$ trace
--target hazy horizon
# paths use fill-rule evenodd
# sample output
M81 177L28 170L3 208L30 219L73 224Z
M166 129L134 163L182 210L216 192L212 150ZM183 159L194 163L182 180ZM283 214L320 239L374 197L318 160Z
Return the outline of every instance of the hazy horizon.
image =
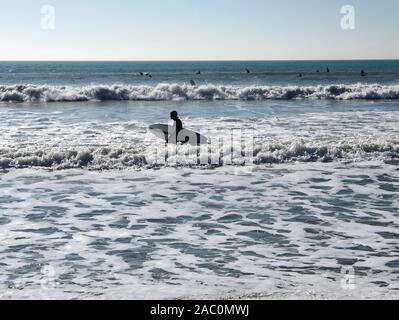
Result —
M335 62L355 61L399 61L399 58L393 58L381 59L377 58L371 59L364 58L366 59L271 59L267 60L255 59L231 60L227 59L213 60L212 59L208 60L189 60L191 59L183 60L123 60L0 60L0 62L319 62Z

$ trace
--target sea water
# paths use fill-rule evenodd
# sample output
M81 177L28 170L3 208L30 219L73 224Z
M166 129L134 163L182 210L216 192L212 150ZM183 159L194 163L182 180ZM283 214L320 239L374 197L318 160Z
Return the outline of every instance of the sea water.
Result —
M0 297L4 299L23 298L97 298L169 298L398 298L399 228L399 61L288 61L273 62L1 62L0 68ZM220 156L217 162L207 164L191 161L197 150L182 144L172 162L156 156L166 145L147 130L153 123L168 123L171 110L177 110L186 128L205 134L213 143L205 148L209 154ZM252 138L231 142L238 131ZM226 161L225 155L231 153L244 161ZM245 150L252 150L252 157L246 158ZM359 76L363 68L367 77Z

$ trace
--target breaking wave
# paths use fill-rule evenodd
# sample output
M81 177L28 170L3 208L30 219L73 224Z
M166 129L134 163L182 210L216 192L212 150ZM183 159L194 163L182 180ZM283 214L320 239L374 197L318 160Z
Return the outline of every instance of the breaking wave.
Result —
M352 162L376 160L399 162L399 140L380 140L372 141L367 139L359 141L346 140L338 141L303 141L257 142L253 149L253 159L248 158L248 153L245 146L241 148L233 148L233 154L231 146L216 148L212 146L204 148L208 154L197 154L197 149L189 146L178 146L179 152L173 156L169 155L168 165L198 166L197 159L207 159L207 163L202 162L201 165L219 166L224 165L238 165L249 164L262 165L304 162ZM23 168L48 168L58 170L76 168L86 168L90 170L106 170L132 168L136 169L160 167L165 166L163 144L156 147L137 146L129 148L90 148L80 149L72 147L68 149L50 148L43 148L39 150L23 149L0 149L0 169ZM216 155L220 155L219 160L214 161Z
M0 86L0 102L62 102L85 101L161 101L184 100L288 100L303 99L348 100L358 99L373 100L384 99L391 100L399 99L399 85L366 84L311 86L227 86L207 84L208 85L195 86L175 84L160 84L155 86L137 85L95 85L79 87L71 86L22 85Z

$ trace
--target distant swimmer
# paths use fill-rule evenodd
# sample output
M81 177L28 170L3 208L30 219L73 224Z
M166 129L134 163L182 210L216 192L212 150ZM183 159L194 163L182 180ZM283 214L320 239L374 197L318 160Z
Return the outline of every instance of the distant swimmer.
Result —
M304 76L301 74L299 74L298 77L301 78Z
M366 76L366 72L363 70L361 70L361 74L360 72L361 77L365 77Z
M190 80L190 84L193 86L196 86L196 84L194 80Z
M315 72L319 73L321 71L318 70Z
M201 75L201 71L199 69L196 73L196 75Z
M328 67L326 70L327 73L330 73L330 69Z
M142 72L138 72L138 75L143 76L144 76L144 73Z
M245 69L248 74L250 74L252 72L247 68Z
M144 76L150 77L148 78L152 78L152 74L148 72L144 74L146 75Z

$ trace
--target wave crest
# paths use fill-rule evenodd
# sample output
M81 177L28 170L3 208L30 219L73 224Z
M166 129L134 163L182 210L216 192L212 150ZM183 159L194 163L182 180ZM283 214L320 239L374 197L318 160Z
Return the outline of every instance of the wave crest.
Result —
M209 84L196 87L187 85L173 84L160 84L155 86L139 85L95 85L79 87L70 86L22 85L0 86L0 102L62 102L85 101L161 101L184 100L283 100L306 99L342 100L364 99L369 100L387 99L392 100L399 99L399 85L366 84L311 86L226 86Z
M0 169L40 167L55 169L86 168L96 170L101 170L131 168L144 168L164 165L165 154L160 153L163 144L149 147L139 146L124 148L110 148L102 147L98 148L76 149L43 148L39 150L23 149L0 149ZM256 142L253 149L253 163L257 165L290 163L299 162L352 162L373 160L392 161L399 161L399 140L367 140L356 141L352 140L332 141L292 141ZM240 165L245 164L248 159L245 154L245 149L235 145L233 154L230 145L223 147L212 146L212 155L220 154L219 163L207 163L211 165L222 165L226 159L225 155L231 154L232 161L226 164ZM184 166L187 165L191 166L196 163L197 149L189 146L179 146L179 153L170 158L171 162ZM200 159L204 159L203 154ZM206 152L210 151L205 148Z

